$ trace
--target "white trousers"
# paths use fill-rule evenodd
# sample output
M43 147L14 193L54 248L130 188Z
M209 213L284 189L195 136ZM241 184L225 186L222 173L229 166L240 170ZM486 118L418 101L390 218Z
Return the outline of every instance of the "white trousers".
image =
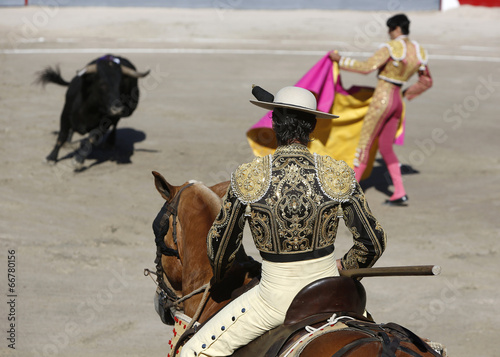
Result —
M180 353L180 357L207 356L214 357L229 356L238 348L247 344L266 332L282 324L284 321L287 310L296 294L305 286L314 281L322 278L339 275L336 264L334 253L324 257L305 261L281 263L277 263L266 261L262 261L262 276L259 284L230 303L212 318L185 344Z

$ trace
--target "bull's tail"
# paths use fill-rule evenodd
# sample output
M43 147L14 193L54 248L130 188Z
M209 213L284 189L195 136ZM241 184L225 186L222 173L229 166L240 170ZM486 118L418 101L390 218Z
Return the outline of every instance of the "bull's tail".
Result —
M49 66L44 69L44 70L37 72L37 76L35 82L36 84L40 84L44 86L48 83L53 83L58 84L64 86L68 86L70 83L64 80L61 76L60 72L60 68L57 66L53 68Z

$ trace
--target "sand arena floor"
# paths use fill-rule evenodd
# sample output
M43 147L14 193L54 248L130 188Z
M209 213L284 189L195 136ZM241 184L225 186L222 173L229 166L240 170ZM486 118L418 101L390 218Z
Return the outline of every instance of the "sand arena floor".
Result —
M264 113L248 103L252 83L273 91L293 83L328 50L335 49L361 59L388 38L383 24L389 13L334 11L233 11L225 9L190 10L125 8L27 8L2 8L0 12L0 168L0 282L2 298L0 302L1 356L165 356L171 330L160 322L153 307L154 283L143 275L143 268L153 268L155 249L151 223L163 203L153 184L152 169L160 172L174 185L194 178L210 185L227 179L238 163L252 159L244 132ZM465 7L447 12L410 12L412 36L428 49L434 88L407 105L408 122L406 144L396 150L403 164L415 171L403 176L411 202L407 209L382 206L387 194L383 167L377 167L375 177L364 186L373 211L388 233L388 248L378 266L436 264L443 268L439 277L386 278L365 279L369 309L378 322L397 322L424 336L446 344L451 357L497 356L496 342L500 329L498 286L499 276L499 160L500 42L500 10ZM87 62L106 53L126 56L141 70L151 68L151 75L141 81L141 102L133 116L119 122L116 151L94 150L84 172L73 174L69 158L48 166L43 160L54 144L66 88L50 85L44 89L32 84L37 70L58 63L66 80ZM15 351L8 347L9 313L7 275L9 250L16 250ZM345 87L355 84L374 85L375 75L353 75L343 74ZM341 230L338 239L339 256L350 244L350 236ZM254 257L258 257L247 234L245 246ZM70 147L62 149L61 157L71 153Z

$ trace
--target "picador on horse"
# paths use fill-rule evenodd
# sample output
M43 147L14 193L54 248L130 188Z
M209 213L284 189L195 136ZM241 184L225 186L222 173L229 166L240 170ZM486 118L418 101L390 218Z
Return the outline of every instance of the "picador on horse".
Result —
M443 356L445 353L398 324L376 324L365 310L366 298L364 288L357 279L340 275L353 269L371 268L384 252L386 245L386 233L371 211L353 171L345 162L312 153L306 148L318 120L331 120L338 116L317 111L315 96L307 90L297 87L285 87L274 96L255 86L253 104L273 111L272 119L278 147L274 154L257 158L238 167L233 173L230 181L209 188L200 183L192 182L179 186L170 185L159 173L153 171L156 187L166 202L153 224L157 246L157 291L156 308L165 323L176 325L169 356L403 356ZM343 257L336 259L334 245L340 218L353 235L353 245ZM261 265L246 255L242 243L245 221L249 224L255 245L263 259Z

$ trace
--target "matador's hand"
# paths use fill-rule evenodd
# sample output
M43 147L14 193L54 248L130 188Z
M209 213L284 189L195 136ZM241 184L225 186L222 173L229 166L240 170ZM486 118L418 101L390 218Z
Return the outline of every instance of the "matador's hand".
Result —
M340 60L341 56L339 55L337 50L333 50L329 52L329 56L332 61L338 62Z

